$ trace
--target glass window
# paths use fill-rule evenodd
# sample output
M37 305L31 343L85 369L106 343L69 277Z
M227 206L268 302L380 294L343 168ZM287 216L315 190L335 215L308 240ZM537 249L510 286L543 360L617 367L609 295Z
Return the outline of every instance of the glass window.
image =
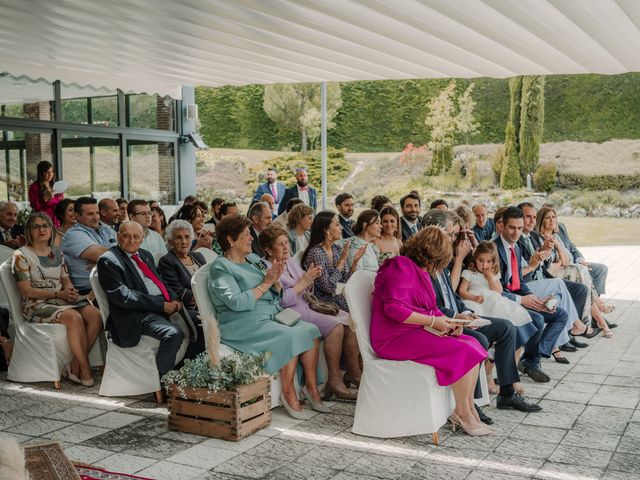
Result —
M28 118L42 120L52 120L52 110L51 103L54 99L53 88L52 84L43 80L33 81L25 77L14 77L5 73L0 73L0 117L23 118Z
M136 128L148 128L173 131L175 130L175 101L170 97L161 97L157 95L143 95L127 95L128 111L128 126Z
M62 121L69 123L86 124L93 124L113 127L118 126L117 92L104 88L82 87L75 85L71 85L61 84L61 101Z
M119 149L119 142L117 138L111 138L93 137L69 134L64 134L62 138L62 177L70 183L66 195L74 198L93 195L97 198L111 197L116 199L121 193L121 175Z
M0 131L0 199L4 200L8 199L17 202L26 202L29 185L36 180L36 169L39 162L45 160L53 163L52 134L49 132L15 131Z
M129 174L129 199L140 198L148 200L157 200L164 204L176 204L175 146L174 142L140 141L131 141L127 141L127 151Z

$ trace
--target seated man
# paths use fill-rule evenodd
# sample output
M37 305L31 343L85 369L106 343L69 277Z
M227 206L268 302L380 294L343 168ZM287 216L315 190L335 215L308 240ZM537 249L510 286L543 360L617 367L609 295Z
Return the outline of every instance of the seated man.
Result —
M432 209L438 209L444 211L448 211L448 203L443 199L437 199L433 201L432 201L429 208Z
M252 224L250 231L253 238L252 247L252 251L260 257L265 258L266 254L260 245L258 239L259 234L272 222L271 211L267 203L259 202L250 207L248 217Z
M496 230L496 224L494 220L488 217L488 212L486 206L483 204L477 204L473 206L472 210L476 220L475 226L473 227L473 231L478 241L479 242L485 240L491 240Z
M161 235L149 228L152 221L152 213L147 201L139 199L135 199L130 201L127 207L129 218L139 224L143 229L143 238L141 248L151 253L154 259L158 259L168 253L164 240Z
M500 264L500 279L503 289L503 295L512 300L516 301L526 308L534 324L538 328L538 332L529 338L524 348L524 352L519 365L520 370L531 377L535 382L550 382L550 377L541 370L540 357L550 358L561 332L566 329L566 325L569 318L567 312L560 308L548 308L545 303L546 298L540 298L533 293L524 281L521 268L522 260L520 249L517 243L522 233L524 223L522 210L516 207L507 207L502 215L501 222L503 226L501 235L494 241L497 247Z
M120 216L120 212L117 204L114 199L108 198L104 198L98 202L98 206L99 210L101 224L107 226L117 232Z
M277 215L276 212L275 207L275 203L274 199L272 195L267 193L268 194L263 194L260 198L259 202L265 203L269 206L271 213L272 219L275 219Z
M339 193L335 199L335 204L338 211L340 225L342 226L342 238L346 239L354 236L353 228L355 223L352 217L354 213L354 200L353 195L346 193Z
M7 201L0 201L0 245L4 245L13 249L17 249L25 245L24 229L16 224L17 220L18 210L16 206L12 203Z
M283 228L288 229L288 215L295 205L299 204L304 203L301 199L297 198L291 198L287 203L285 211L274 219L272 223L278 224Z
M156 362L160 377L175 367L177 353L184 337L183 331L169 320L169 316L179 311L182 306L176 295L165 286L155 266L154 260L150 253L140 248L144 233L143 229L137 222L126 221L120 225L118 233L118 245L113 247L100 258L97 265L99 281L107 296L110 311L106 327L114 344L123 348L136 346L144 334L160 340L160 345L156 357Z
M515 409L526 412L533 412L543 410L539 405L527 402L514 388L514 383L521 382L515 360L516 333L513 324L507 320L498 318L488 318L492 324L475 330L465 329L464 333L474 337L488 350L492 343L495 347L495 360L500 388L497 404L497 409ZM455 292L451 283L448 268L438 272L430 272L435 293L437 306L444 315L450 318L471 319L476 317ZM452 238L454 230L454 226L450 216L446 215L442 210L433 210L430 215L425 215L424 227L433 225L441 228ZM494 422L477 408L481 421L490 424ZM476 388L476 398L480 397L479 384Z
M404 242L420 230L422 227L420 216L421 206L421 200L419 195L416 191L412 191L400 198L401 214L402 212L401 223L402 241Z
M75 202L74 208L78 222L64 234L61 247L72 283L81 295L88 294L91 290L89 278L90 272L100 256L110 248L116 244L115 232L111 228L100 224L99 208L95 199L90 197L79 197Z

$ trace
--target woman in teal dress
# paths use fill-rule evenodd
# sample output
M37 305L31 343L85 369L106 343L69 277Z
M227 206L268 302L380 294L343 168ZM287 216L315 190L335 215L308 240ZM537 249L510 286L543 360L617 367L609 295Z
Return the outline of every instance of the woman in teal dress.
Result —
M224 255L217 258L212 265L208 282L208 291L215 308L222 341L237 350L247 353L265 353L265 370L271 374L280 371L282 387L281 402L293 418L306 419L294 387L294 376L299 358L307 381L302 393L316 411L329 412L322 402L317 386L318 345L321 334L315 325L305 322L299 322L292 326L283 325L274 318L282 309L280 302L282 287L279 280L284 268L283 262L276 262L268 269L258 256L251 253L252 237L249 228L251 223L245 216L235 216L223 217L216 229L216 237Z

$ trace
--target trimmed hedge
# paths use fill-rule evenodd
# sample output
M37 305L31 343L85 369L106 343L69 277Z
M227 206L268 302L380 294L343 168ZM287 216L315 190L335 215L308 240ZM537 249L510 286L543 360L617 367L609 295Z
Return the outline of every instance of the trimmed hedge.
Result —
M640 173L637 172L629 175L602 175L592 176L564 173L559 174L557 180L557 187L563 189L572 189L596 191L609 190L622 191L634 189L640 189Z

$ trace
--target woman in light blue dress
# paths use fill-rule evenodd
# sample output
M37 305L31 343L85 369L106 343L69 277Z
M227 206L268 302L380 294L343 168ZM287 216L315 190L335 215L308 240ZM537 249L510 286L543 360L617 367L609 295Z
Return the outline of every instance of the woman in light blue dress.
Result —
M371 271L378 272L380 249L372 242L381 235L381 224L380 217L377 211L372 209L367 209L360 213L353 229L355 236L350 238L350 242L349 251L347 255L347 264L352 272L359 270ZM354 266L354 260L359 250L364 247L364 253L358 263Z
M220 221L216 229L217 240L224 254L213 262L208 283L208 291L215 308L222 342L244 353L265 353L265 370L271 374L280 371L282 386L281 401L291 416L302 419L306 418L295 392L294 377L299 357L307 381L302 394L310 401L313 408L319 411L329 411L322 403L317 387L317 369L320 332L316 326L306 322L299 322L290 327L277 322L276 315L282 311L280 303L282 287L279 281L285 265L281 262L276 262L268 269L258 256L251 253L252 236L249 229L250 223L245 216L229 216Z

